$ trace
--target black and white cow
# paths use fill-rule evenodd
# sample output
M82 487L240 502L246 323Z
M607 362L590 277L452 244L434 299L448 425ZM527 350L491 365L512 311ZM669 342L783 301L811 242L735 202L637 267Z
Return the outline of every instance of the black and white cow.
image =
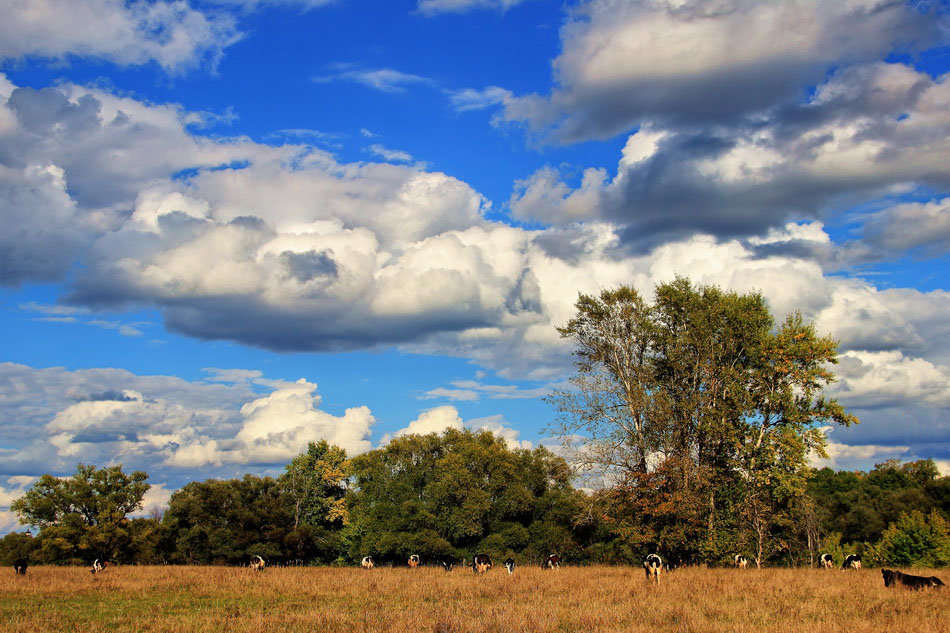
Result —
M478 554L474 557L472 566L473 572L477 574L481 573L485 573L493 567L492 561L489 555L485 554Z
M833 557L830 553L823 553L819 558L819 566L826 569L832 569L834 564Z
M449 572L453 571L454 568L457 562L456 559L446 558L441 561L441 565L445 571Z
M656 554L650 554L644 559L643 564L646 574L647 580L653 579L658 584L661 571L663 564L662 559Z
M419 566L420 562L420 558L418 555L414 554L409 557L408 562L408 566L413 569Z
M846 569L859 570L861 569L861 557L858 555L850 555L846 557L841 569L846 570Z
M507 570L509 575L512 575L514 572L516 564L513 558L510 557L504 561L503 565Z
M15 575L25 575L27 570L28 564L27 560L23 559L17 559L13 564Z
M260 572L264 570L266 566L266 562L261 556L257 555L252 557L249 566L252 570Z
M937 588L946 586L937 576L927 577L905 574L897 570L881 569L885 587L888 587L901 585L916 590L927 588Z
M743 569L747 567L748 563L748 559L744 555L738 554L734 558L734 566L737 568L741 568Z
M551 554L543 560L541 564L541 569L545 570L550 569L559 569L560 559L558 555L554 554Z
M373 558L370 556L365 556L361 561L361 567L364 569L374 569L375 565Z
M100 559L95 559L90 570L91 574L96 574L100 573L105 570L106 566L105 561L100 561Z

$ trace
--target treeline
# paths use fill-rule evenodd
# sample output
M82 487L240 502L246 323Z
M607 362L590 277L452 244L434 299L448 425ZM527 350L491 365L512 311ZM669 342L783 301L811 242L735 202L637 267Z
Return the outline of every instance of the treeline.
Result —
M821 553L862 554L868 563L940 566L950 564L950 485L930 460L901 464L889 461L864 474L810 469L809 456L824 454L827 426L858 424L858 420L823 389L835 380L832 369L838 360L837 343L795 313L776 323L761 293L740 294L679 279L656 286L651 304L631 285L577 298L575 316L558 332L575 344L576 370L569 387L548 399L559 413L547 431L575 447L570 459L583 475L599 479L598 493L574 489L567 461L545 449L512 450L494 434L451 430L439 435L397 437L385 447L348 460L341 449L319 442L292 461L277 479L246 476L241 480L192 482L175 493L163 517L128 519L129 508L142 499L145 474L82 466L70 481L44 475L12 508L40 530L38 539L11 538L46 563L105 558L118 561L237 564L257 554L273 561L346 564L370 554L380 561L404 562L411 553L430 561L444 556L469 557L478 552L533 561L552 552L574 562L628 563L655 551L673 563L723 564L741 553L758 565L814 565Z
M162 515L132 518L148 486L145 473L81 465L70 479L42 476L12 508L39 530L36 536L17 532L0 539L0 557L6 565L19 558L45 564L87 564L96 558L127 564L246 564L252 555L261 555L272 564L349 565L370 554L380 563L404 564L411 553L433 563L445 557L470 558L479 551L532 563L553 552L572 563L635 564L653 550L673 561L694 549L688 543L643 539L643 535L671 534L658 529L655 512L614 520L618 488L591 493L574 488L567 461L544 448L514 450L492 433L449 430L441 434L396 437L385 447L348 460L343 450L320 441L292 461L277 478L246 475L240 479L191 482L174 493ZM848 553L862 553L867 564L941 566L950 564L950 477L941 477L931 459L908 463L886 462L867 473L821 469L808 472L808 492L801 511L770 536L780 544L765 563L771 565L808 565L826 550L840 560ZM729 552L744 553L742 529L735 530ZM679 560L684 563L729 564L731 557Z

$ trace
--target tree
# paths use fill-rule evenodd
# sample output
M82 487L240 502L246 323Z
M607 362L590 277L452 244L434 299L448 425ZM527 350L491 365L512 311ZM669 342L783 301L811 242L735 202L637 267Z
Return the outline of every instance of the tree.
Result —
M769 543L799 496L805 492L808 453L823 454L824 436L820 425L857 423L835 400L823 397L822 389L835 378L827 367L838 360L835 341L820 336L796 314L777 328L761 294L737 294L679 279L656 287L654 304L648 305L631 286L602 291L598 297L579 295L576 316L558 331L576 344L577 374L571 379L573 389L556 393L551 399L561 414L550 431L582 447L575 457L584 466L597 469L606 482L641 500L625 507L663 507L670 510L657 520L692 526L689 541L702 543L692 555L720 561L735 549L738 533L749 533L757 564L770 552ZM662 472L662 486L657 486L656 472ZM674 549L675 541L657 544Z
M484 550L502 558L516 553L536 559L555 550L563 556L572 556L580 549L573 523L580 511L582 494L570 487L570 471L565 461L544 448L511 450L504 440L489 432L475 433L450 429L441 434L409 435L393 439L386 447L353 458L351 472L355 483L349 499L350 522L345 531L351 560L370 553L379 560L404 562L410 554L417 554L429 561L445 556L470 556Z
M903 514L885 530L880 541L874 546L868 548L869 557L874 563L905 566L942 567L950 564L950 524L936 511L931 512L928 517L917 510Z
M174 544L172 558L175 562L194 564L245 563L251 556L260 555L269 560L285 558L284 542L292 528L293 517L275 479L247 474L242 479L222 480L211 479L201 482L191 482L175 492L163 517L162 523L168 531Z
M328 444L324 439L317 443L310 442L306 453L296 456L285 468L285 472L277 479L281 489L293 505L294 521L293 526L296 530L302 524L341 527L347 518L345 499L345 487L347 463L345 450Z
M60 478L47 474L40 477L23 496L12 503L10 509L19 515L21 523L32 525L40 529L41 557L50 562L61 562L67 559L91 560L96 558L122 561L132 539L128 514L141 508L142 500L149 487L147 474L141 471L125 474L120 465L101 469L80 463L75 474L68 478Z

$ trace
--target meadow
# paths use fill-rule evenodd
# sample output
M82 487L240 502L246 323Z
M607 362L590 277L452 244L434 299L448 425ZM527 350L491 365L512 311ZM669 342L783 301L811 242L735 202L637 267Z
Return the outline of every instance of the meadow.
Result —
M915 592L884 587L879 569L851 572L804 569L745 570L686 568L664 575L658 587L645 581L642 570L630 567L569 567L554 572L521 566L510 578L502 567L477 577L464 567L449 573L434 567L362 570L349 568L270 568L260 574L243 567L112 567L95 577L84 568L32 567L26 576L15 577L11 569L0 575L0 618L4 633L156 631L177 633L292 632L543 632L701 632L881 633L885 631L950 632L950 590ZM935 573L950 583L946 573Z

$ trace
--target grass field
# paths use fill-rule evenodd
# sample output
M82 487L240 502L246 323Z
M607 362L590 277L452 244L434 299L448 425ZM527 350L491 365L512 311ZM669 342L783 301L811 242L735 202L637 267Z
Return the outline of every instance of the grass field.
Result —
M558 572L520 567L512 578L500 567L479 578L463 567L449 574L437 568L397 569L283 568L257 573L245 568L173 567L112 567L96 577L83 568L32 567L25 577L15 577L11 569L0 575L0 621L3 633L148 631L212 633L219 632L451 632L534 631L538 632L625 631L852 633L950 633L950 590L913 592L905 589L885 589L879 571L683 569L663 577L659 586L648 584L641 569L617 567L565 567ZM937 574L950 583L947 573L928 572Z

